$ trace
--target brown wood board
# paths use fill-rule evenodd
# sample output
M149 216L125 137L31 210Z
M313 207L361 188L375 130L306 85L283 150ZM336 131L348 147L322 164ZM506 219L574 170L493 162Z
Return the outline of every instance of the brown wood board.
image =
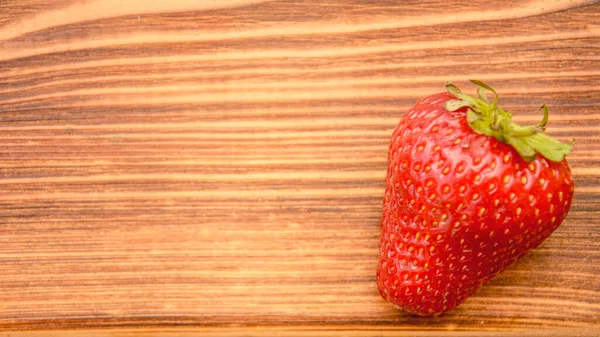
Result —
M0 334L15 336L95 335L234 335L241 330L248 335L432 335L470 336L508 332L518 335L595 335L600 329L600 144L600 4L596 1L567 0L545 1L361 1L355 0L301 1L222 0L218 1L6 0L0 4ZM447 80L473 92L468 78L484 80L499 90L503 107L515 113L516 121L534 123L542 116L538 108L546 103L551 111L548 133L563 141L576 138L575 152L568 156L576 186L572 209L564 223L547 241L453 311L438 318L419 318L400 313L380 297L375 286L380 217L389 138L401 115L420 98L443 90Z

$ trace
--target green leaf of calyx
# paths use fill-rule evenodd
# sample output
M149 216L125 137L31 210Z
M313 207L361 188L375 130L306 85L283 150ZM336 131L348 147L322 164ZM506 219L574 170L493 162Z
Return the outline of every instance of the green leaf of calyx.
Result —
M558 162L563 160L566 155L572 151L572 145L559 142L558 140L554 139L547 135L543 133L537 133L532 136L523 138L527 143L539 153L543 156L552 161Z
M541 128L545 128L546 124L547 125L549 113L548 114L548 109L546 105L543 105L541 108L543 112L543 117L541 121L539 122L538 126Z
M477 80L470 79L469 81L474 84L480 87L481 88L486 89L490 91L496 95L497 95L497 92L490 86L481 81Z
M517 151L526 161L530 161L534 160L536 156L536 152L533 147L529 145L527 141L526 141L522 138L508 138L507 143L514 147Z
M489 99L486 94L484 89L480 87L480 88L477 89L478 96L480 99L489 103L490 102Z
M444 105L445 109L449 111L455 111L461 109L459 108L468 107L473 107L472 103L461 100L448 100Z

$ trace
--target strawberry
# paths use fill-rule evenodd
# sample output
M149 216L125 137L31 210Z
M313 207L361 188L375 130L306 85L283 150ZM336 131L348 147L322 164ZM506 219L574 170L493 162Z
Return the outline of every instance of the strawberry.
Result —
M574 190L570 168L565 157L572 149L571 145L558 142L544 133L549 111L543 106L544 117L538 125L520 126L511 120L512 115L498 106L498 97L494 89L479 81L471 81L479 87L477 97L466 94L450 83L446 85L448 92L435 94L420 101L402 117L392 136L388 154L388 167L381 225L380 257L377 272L378 289L383 298L408 312L420 315L437 315L453 309L495 276L545 240L561 223L569 210ZM491 102L486 94L486 90L496 95Z

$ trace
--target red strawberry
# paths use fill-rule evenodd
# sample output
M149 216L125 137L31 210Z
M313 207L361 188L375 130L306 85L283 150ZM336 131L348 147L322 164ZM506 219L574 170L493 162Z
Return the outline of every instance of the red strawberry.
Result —
M522 127L511 121L511 114L497 106L497 95L491 103L484 93L486 89L496 94L492 88L479 81L471 81L479 86L478 97L466 95L451 83L446 86L449 92L436 94L422 100L403 116L393 134L388 155L388 168L381 226L380 258L377 271L378 289L385 299L406 311L421 315L436 315L453 309L486 282L544 241L562 222L570 208L574 187L569 165L564 157L571 151L571 146L557 141L543 133L547 118L547 110L544 105L544 118L539 125Z

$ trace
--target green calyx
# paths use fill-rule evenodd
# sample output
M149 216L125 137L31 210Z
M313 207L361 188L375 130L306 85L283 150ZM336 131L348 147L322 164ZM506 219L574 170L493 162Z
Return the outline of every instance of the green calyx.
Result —
M521 126L512 121L512 114L504 110L498 106L498 94L492 87L480 81L471 80L472 83L478 86L477 97L462 93L456 86L449 82L446 85L446 89L458 100L448 100L444 106L449 111L455 111L464 107L468 108L466 116L470 126L475 132L493 137L499 141L510 144L526 161L534 161L538 153L551 161L560 162L572 151L572 144L565 144L545 134L545 127L548 121L548 110L546 106L542 106L543 118L537 125ZM486 90L494 94L494 98L491 102L486 94Z

